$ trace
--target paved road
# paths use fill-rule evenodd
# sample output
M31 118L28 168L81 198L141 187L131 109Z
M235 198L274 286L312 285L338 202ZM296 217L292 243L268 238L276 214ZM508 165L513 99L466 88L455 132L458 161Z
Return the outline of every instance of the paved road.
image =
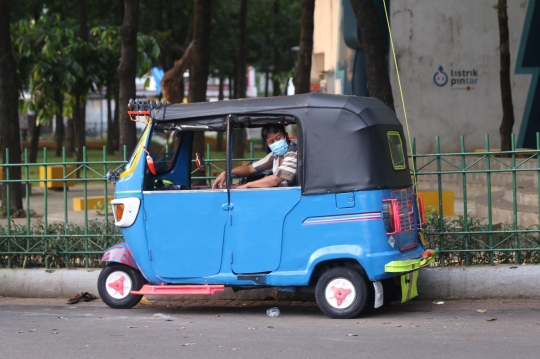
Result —
M2 358L254 358L518 358L538 358L540 351L540 300L486 301L457 301L436 305L430 302L417 302L384 308L366 317L352 320L331 320L322 315L313 303L295 302L185 301L157 302L152 305L139 305L129 310L112 310L99 301L68 305L62 300L40 300L0 298L0 351ZM277 304L282 314L276 318L268 318L265 313L266 309Z

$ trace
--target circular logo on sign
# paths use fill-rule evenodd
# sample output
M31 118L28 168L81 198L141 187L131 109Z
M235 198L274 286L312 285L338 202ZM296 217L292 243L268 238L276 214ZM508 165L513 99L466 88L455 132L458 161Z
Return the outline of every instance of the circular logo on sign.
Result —
M439 66L438 70L434 75L433 80L436 85L441 87L446 85L446 84L448 81L448 76L444 70L442 66Z

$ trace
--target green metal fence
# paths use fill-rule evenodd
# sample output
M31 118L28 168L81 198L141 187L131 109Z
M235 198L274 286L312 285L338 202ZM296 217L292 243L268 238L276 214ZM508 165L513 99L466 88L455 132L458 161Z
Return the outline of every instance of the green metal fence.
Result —
M37 163L29 163L27 149L23 154L23 163L0 165L0 169L5 173L5 180L0 180L0 185L5 187L7 192L6 203L2 203L3 212L0 212L0 268L23 267L100 267L100 259L105 250L123 239L121 232L114 225L107 199L113 192L113 186L105 180L107 170L118 168L127 163L127 155L125 149L121 160L108 157L105 146L97 157L95 150L90 157L88 151L83 147L82 161L68 161L64 148L61 157L52 161L46 148ZM214 173L224 171L225 159L213 158L208 144L205 155L205 167L202 172L195 169L192 173L192 179L210 182L214 177ZM24 211L20 213L11 213L10 192L15 183L21 183L23 191L23 203ZM233 159L235 163L256 160L254 146L249 144L249 158ZM17 166L21 171L21 180L13 180L9 173ZM76 212L70 203L77 198L82 204L81 210ZM48 171L53 169L61 173L53 178L48 177ZM97 205L88 205L96 197L103 198Z
M540 177L540 136L537 135L537 149L516 149L514 137L512 135L512 150L504 152L491 149L489 137L485 137L485 147L472 152L467 152L464 137L461 138L460 151L452 153L441 153L440 140L436 139L436 152L432 154L416 154L416 145L413 140L413 154L411 159L416 169L416 178L420 192L435 191L439 199L428 217L428 225L425 229L427 243L429 248L438 248L440 252L439 265L456 265L512 263L540 263L539 211L540 207L540 189L538 185ZM453 192L456 197L455 204L459 205L458 212L454 217L443 217L443 205L444 191Z
M434 206L428 206L428 225L424 230L428 248L439 248L439 265L495 264L500 263L540 263L540 246L538 216L540 205L540 137L537 137L537 150L516 150L514 144L511 151L501 152L492 150L487 136L485 147L478 152L467 152L464 138L459 152L441 153L439 138L436 139L436 152L431 154L417 154L414 140L410 162L416 169L415 177L421 192L436 192L438 200ZM10 213L9 202L2 206L7 209L0 216L0 267L97 267L102 254L110 246L123 240L120 231L114 227L106 199L114 189L104 180L107 170L123 166L126 162L126 152L121 160L109 158L105 147L102 152L89 154L84 149L82 162L68 161L64 152L60 159L50 160L46 148L39 163L29 163L26 150L23 163L0 165L6 177L0 183L9 192L15 181L23 184L23 213ZM225 159L214 157L208 145L205 153L206 161L203 175L192 177L209 182L224 168ZM456 213L452 216L442 215L446 191L453 193ZM84 204L81 211L75 212L69 204L74 198L81 198ZM10 180L10 171L17 166L22 170L22 180ZM61 168L61 175L57 178L47 178L47 168ZM237 162L257 160L252 144L248 158L232 160ZM97 196L104 199L102 204L88 206L89 200ZM44 176L41 180L37 174L41 165ZM58 189L49 189L47 185L60 184Z

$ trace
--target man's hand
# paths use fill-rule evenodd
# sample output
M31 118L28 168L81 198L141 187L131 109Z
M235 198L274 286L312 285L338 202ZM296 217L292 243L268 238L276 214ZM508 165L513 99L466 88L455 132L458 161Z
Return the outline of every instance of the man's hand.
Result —
M212 189L217 189L222 188L223 184L227 183L226 182L226 172L222 172L216 179L213 184L212 187Z

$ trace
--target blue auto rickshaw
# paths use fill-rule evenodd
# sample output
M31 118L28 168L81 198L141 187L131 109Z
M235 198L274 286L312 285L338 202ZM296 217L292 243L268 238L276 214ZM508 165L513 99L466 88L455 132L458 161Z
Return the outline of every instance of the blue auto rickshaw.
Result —
M393 283L400 283L402 302L415 296L418 269L434 261L434 251L425 251L420 240L425 216L421 197L415 193L408 164L402 126L393 111L375 98L312 93L292 96L174 105L137 101L130 104L130 115L146 117L146 127L132 156L121 173L110 172L115 183L115 198L112 203L116 226L121 227L125 241L110 248L101 260L109 262L99 277L98 288L104 302L114 308L128 308L137 304L144 295L210 295L227 287L235 290L271 287L287 291L312 291L321 310L331 318L352 318L389 300ZM297 186L254 189L237 189L231 174L235 135L239 129L257 128L271 123L285 125L288 132L295 132L298 149ZM210 183L197 180L200 144L221 134L225 136L227 188L212 189Z

